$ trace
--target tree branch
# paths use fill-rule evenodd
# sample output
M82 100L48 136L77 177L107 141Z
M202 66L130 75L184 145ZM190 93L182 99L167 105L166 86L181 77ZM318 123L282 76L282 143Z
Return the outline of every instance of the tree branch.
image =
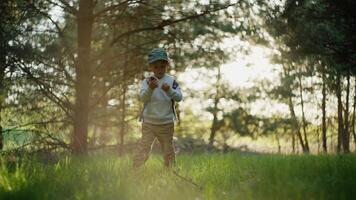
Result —
M166 20L162 20L158 25L151 27L140 28L128 31L119 35L113 39L109 46L113 46L116 43L122 38L129 35L145 31L159 30L163 30L164 27L167 26L177 23L194 19L204 16L213 12L215 12L226 9L232 6L238 4L236 3L232 4L229 4L220 8L219 8L212 10L207 10L199 14L191 15L179 19L173 20L169 20L171 19Z
M70 102L65 102L57 96L49 89L50 87L44 83L38 78L33 75L30 70L25 67L19 65L19 68L28 75L28 77L36 83L39 87L43 94L56 104L66 113L68 117L73 118L73 117L70 111L71 111L71 106Z
M115 10L120 8L122 6L126 6L124 5L128 6L131 0L126 0L120 3L116 4L106 7L101 10L97 11L99 12L94 13L94 18L100 17L102 15L110 11L115 11ZM136 3L135 0L134 3Z
M71 14L75 16L77 16L78 10L69 4L68 1L64 0L57 0L63 4L61 5L59 4L50 0L46 0L50 3L56 6L58 6L65 10L66 10Z
M51 17L48 13L43 11L38 8L32 3L33 4L30 4L33 8L34 9L45 17L51 21L51 22L55 27L59 36L62 40L65 48L65 50L71 59L75 62L75 59L73 55L74 54L71 50L71 49L68 44L65 38L64 32L63 31L58 24L58 22L57 22L51 18ZM59 5L53 2L53 4L58 5L59 7ZM48 1L51 2L53 1Z

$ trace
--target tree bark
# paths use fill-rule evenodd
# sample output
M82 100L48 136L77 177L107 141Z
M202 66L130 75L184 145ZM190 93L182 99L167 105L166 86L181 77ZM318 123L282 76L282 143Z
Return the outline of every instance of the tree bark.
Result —
M288 104L291 116L293 129L293 135L296 135L298 138L301 146L304 153L306 153L308 152L306 147L305 146L298 122L298 120L295 114L294 107L292 99L292 95L289 95L288 98ZM283 67L285 77L286 76L290 76L289 71L290 70L286 67ZM288 84L287 88L288 86L289 91L292 91L292 89Z
M300 99L302 115L302 124L304 136L304 141L305 151L303 152L308 152L310 151L309 148L307 133L306 128L307 125L305 117L304 106L303 93L303 89L301 77L303 75L299 74L298 75L299 87L300 95Z
M217 111L214 111L217 109L217 105L219 101L220 100L215 99L214 104L213 119L210 133L209 142L209 148L211 149L213 146L216 134L217 128L216 129L217 123Z
M118 146L119 155L123 155L124 151L124 140L126 129L126 97L128 88L127 85L126 81L128 78L128 72L127 67L129 63L130 57L129 51L130 45L130 36L128 36L126 42L125 46L126 54L124 58L123 72L120 81L122 81L121 100L121 111L120 128L119 133L120 143ZM128 28L130 25L131 24L128 24Z
M317 145L317 153L320 153L320 138L319 127L317 127L316 131Z
M75 65L76 75L75 88L76 94L74 114L74 130L72 140L72 149L74 153L78 154L82 154L87 152L88 125L89 101L90 94L91 88L91 81L92 77L91 70L91 39L93 24L93 4L92 0L80 0L79 4L79 8L77 18L77 26L78 48L78 55L77 64Z
M327 130L326 125L326 80L325 67L324 65L324 70L322 72L322 140L323 152L326 153L327 153L327 139L326 134Z
M120 137L119 154L122 155L123 155L124 151L124 138L126 127L126 120L125 122L126 114L126 99L127 87L125 81L125 79L123 79L124 82L122 86L121 104L121 117L120 124L119 139ZM124 68L124 77L126 72Z
M221 74L220 65L218 68L218 72L216 86L216 94L214 100L214 105L212 115L213 113L213 120L212 124L211 129L209 140L208 148L211 149L213 146L217 130L217 124L218 120L217 118L218 108L218 104L220 100L220 84Z
M0 150L2 150L4 145L3 129L2 124L2 120L1 116L3 105L5 98L5 85L4 83L6 63L5 60L5 54L4 56L1 52L0 57Z
M292 152L294 155L296 151L295 150L295 135L293 132L292 137ZM293 129L293 131L294 131L294 130Z
M355 123L355 118L356 118L355 116L356 112L355 114L356 108L356 75L354 78L355 82L354 80L354 92L353 107L352 122L351 121L352 125L351 124L352 128L352 132L354 141L354 146L356 150L356 138Z
M289 108L291 115L291 116L293 122L294 134L296 134L299 140L301 146L304 153L308 153L308 150L305 145L302 135L300 131L300 129L297 117L296 117L292 100L292 98L290 95L289 100Z
M346 102L344 114L344 128L342 138L343 149L344 153L349 153L350 151L349 140L350 142L349 125L349 102L350 84L350 70L348 67L347 76L347 80L346 97Z
M278 153L281 153L281 148L280 139L278 134L276 130L275 135L275 136L277 144Z
M342 149L341 150L343 131L344 131L343 118L343 107L342 102L341 81L341 76L338 72L337 76L336 85L336 92L338 108L338 139L337 148L337 152L340 153Z

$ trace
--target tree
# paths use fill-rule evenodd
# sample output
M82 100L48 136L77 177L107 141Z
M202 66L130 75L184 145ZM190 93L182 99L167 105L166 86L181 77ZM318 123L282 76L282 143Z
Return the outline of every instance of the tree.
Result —
M4 140L3 134L4 130L2 124L3 123L2 116L7 96L10 92L10 88L13 84L11 79L14 75L15 71L18 71L18 65L17 60L21 60L24 61L27 57L33 53L28 42L24 42L20 37L26 37L31 31L34 25L40 21L40 17L33 9L29 9L27 1L17 0L7 0L0 3L0 42L0 115L0 150L3 150ZM46 9L46 5L40 5L44 9Z
M150 1L134 0L117 2L109 0L103 1L84 0L76 1L59 1L44 0L30 3L30 7L47 19L42 25L37 27L43 30L35 36L39 53L34 56L34 63L23 65L21 69L33 83L38 85L45 96L63 111L65 117L72 121L68 125L72 126L72 133L70 141L73 152L78 153L86 153L88 148L88 133L99 104L108 105L101 100L119 99L112 90L117 87L121 87L121 101L125 101L126 87L140 79L143 74L146 52L160 43L169 50L179 49L172 54L172 58L178 62L172 67L176 71L182 70L190 60L204 55L207 59L195 59L191 64L201 65L201 63L217 64L224 53L216 44L227 34L235 33L243 28L247 28L245 23L238 27L233 22L237 11L248 5L245 1L234 3L227 2L205 4L198 2L185 1L177 3L173 1ZM45 9L41 8L40 3L45 3L52 9L62 10L58 13L61 17L57 18ZM121 122L125 121L125 102L121 102ZM123 128L120 132L121 143L123 143ZM102 84L106 85L104 90L100 90ZM200 41L194 46L192 41ZM41 67L33 69L33 64ZM198 26L189 26L194 22ZM198 50L192 52L192 46ZM232 12L226 10L232 7ZM123 77L128 78L122 82ZM204 48L198 48L204 44Z
M340 152L341 148L345 152L349 152L349 118L348 116L349 82L346 88L346 106L344 111L342 97L342 79L345 75L347 80L350 75L355 73L352 67L355 63L355 36L353 35L355 24L355 14L351 11L356 5L354 1L346 0L337 3L323 0L313 1L306 0L302 1L295 0L285 1L283 6L277 5L270 9L265 16L268 22L267 28L269 33L274 37L286 45L287 49L293 57L289 62L295 62L305 60L314 60L318 61L310 63L317 63L322 62L324 67L320 72L328 75L323 77L329 77L328 81L335 85L329 88L333 89L334 93L338 100L338 123L339 127L338 134L338 149ZM324 137L326 131L324 127L323 132Z

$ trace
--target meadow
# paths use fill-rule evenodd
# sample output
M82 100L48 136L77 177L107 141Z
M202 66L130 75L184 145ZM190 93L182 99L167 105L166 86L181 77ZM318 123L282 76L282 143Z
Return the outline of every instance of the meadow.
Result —
M26 157L16 161L12 161L2 156L0 167L0 199L83 199L162 200L191 200L265 199L353 199L356 195L356 155L280 155L276 154L266 155L239 153L223 153L182 154L177 156L177 165L172 169L165 169L162 165L162 159L159 154L151 156L145 166L137 169L131 168L131 156L125 156L120 157L110 154L98 154L84 157L64 156L57 161L50 163L45 163L40 158Z

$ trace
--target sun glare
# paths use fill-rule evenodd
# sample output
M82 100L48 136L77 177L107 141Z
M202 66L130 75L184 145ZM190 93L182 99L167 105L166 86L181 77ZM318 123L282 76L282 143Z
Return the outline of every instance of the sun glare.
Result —
M247 55L243 54L242 52L235 55L236 59L221 66L222 80L227 81L231 88L241 89L256 86L257 81L266 80L276 83L275 80L278 80L278 66L271 63L269 58L270 50L262 47L255 46L251 48L251 52ZM200 90L207 90L215 81L209 77L215 72L209 71L205 68L199 68L197 69L189 68L177 77L182 84L183 91L187 91L187 89ZM263 101L256 101L251 108L251 112L257 114L270 116L274 114L280 114L288 112L286 105L284 105ZM191 107L193 104L193 112L198 115L202 115L210 118L209 114L203 114L202 111L209 104L208 100L186 98L183 104L183 107Z
M254 81L263 79L272 80L277 77L273 70L275 68L273 64L271 64L268 55L268 50L264 48L260 47L253 47L249 55L236 55L236 60L232 62L222 65L222 72L224 77L230 82L233 87L250 87L254 85Z
M222 78L230 83L232 87L236 87L240 88L253 86L255 81L265 79L270 80L274 80L277 76L276 72L274 71L275 67L270 61L268 57L268 49L260 47L253 47L251 53L248 55L244 55L240 53L236 55L236 59L231 62L221 65ZM204 81L204 77L200 77L208 73L206 69L198 69L188 68L186 71L179 75L179 79L184 81L184 85L194 89L201 89L207 86L212 83Z

